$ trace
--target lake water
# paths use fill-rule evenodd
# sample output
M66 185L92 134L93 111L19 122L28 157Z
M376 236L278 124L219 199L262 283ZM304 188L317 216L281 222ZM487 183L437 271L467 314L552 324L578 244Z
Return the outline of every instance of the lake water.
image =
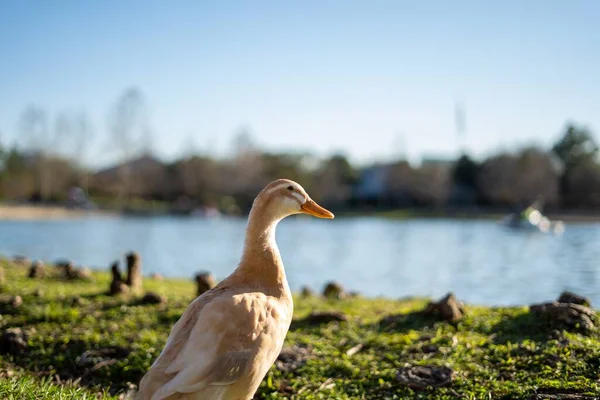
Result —
M339 218L332 221L301 217L285 219L278 227L277 239L292 289L297 291L305 284L319 291L328 280L338 280L349 290L356 290L367 296L383 296L395 298L407 296L439 296L453 290L461 300L471 303L492 305L525 304L555 299L562 290L567 289L591 297L593 302L600 305L600 224L567 224L564 235L557 235L509 230L492 221L472 221L417 219L400 221L375 218ZM245 219L220 219L210 220L168 217L145 218L90 217L82 219L35 221L0 221L0 253L7 256L22 255L33 259L52 260L67 258L80 265L103 269L130 249L142 254L144 274L156 272L168 277L191 277L199 270L211 270L219 279L226 276L236 267L242 247Z

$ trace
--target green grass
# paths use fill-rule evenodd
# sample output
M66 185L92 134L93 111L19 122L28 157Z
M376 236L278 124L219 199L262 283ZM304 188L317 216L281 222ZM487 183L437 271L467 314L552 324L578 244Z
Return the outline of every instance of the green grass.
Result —
M528 399L536 393L573 393L600 395L600 336L595 332L590 333L562 330L530 314L526 307L504 308L466 307L467 314L456 326L411 313L422 308L427 301L423 299L396 300L352 298L344 300L304 299L295 300L295 321L287 337L286 346L304 347L305 363L281 369L272 367L256 395L260 399ZM0 294L0 331L20 326L27 335L27 348L21 354L0 354L0 399L116 399L138 381L161 351L171 327L195 295L192 281L144 281L145 288L168 296L168 305L138 305L133 298L113 298L103 294L108 286L108 274L94 273L94 282L67 282L54 277L38 280L26 279L27 269L2 262L6 273L6 282ZM448 366L454 370L454 378L450 386L416 391L402 386L396 377L397 370L407 365ZM317 325L304 324L300 321L311 311L343 311L350 320ZM391 326L381 326L381 318L394 314L407 314ZM23 296L23 305L16 309L7 303L12 294ZM347 352L358 345L363 347L350 357ZM73 296L81 297L79 304L73 305ZM110 349L110 354L99 354L99 349ZM36 296L36 289L42 289L42 296Z

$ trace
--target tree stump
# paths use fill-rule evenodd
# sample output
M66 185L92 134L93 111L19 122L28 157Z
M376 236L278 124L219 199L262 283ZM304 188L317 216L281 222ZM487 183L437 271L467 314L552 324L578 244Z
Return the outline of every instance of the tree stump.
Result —
M76 277L77 279L86 280L93 280L93 274L91 269L89 268L83 268L83 267L76 270Z
M43 278L45 274L44 267L43 263L40 261L34 261L31 265L29 272L28 277L34 279L39 279Z
M11 328L4 330L0 337L0 354L10 354L17 355L23 353L28 347L26 334L23 332L22 328Z
M17 295L11 297L10 302L11 307L15 308L19 308L23 304L23 300L21 296Z
M129 287L123 282L121 274L119 267L119 263L120 262L116 261L111 265L112 280L109 291L109 295L114 295L121 294L129 292Z
M429 315L438 315L444 320L450 322L456 322L462 318L464 311L462 304L458 301L453 293L449 293L443 298L436 303L431 302L427 305L423 311L424 314Z
M207 272L202 272L195 275L195 280L197 287L197 296L199 296L211 289L217 284L214 277L211 273Z
M126 283L129 287L132 292L136 293L140 293L142 290L142 271L141 258L136 252L132 252L126 255L127 267L127 279Z
M5 275L5 273L4 268L0 267L0 285L4 285L6 280Z
M588 298L568 291L564 291L560 296L558 300L559 303L567 303L580 305L588 307L592 306L591 305L591 300Z
M429 388L435 388L449 386L453 380L454 372L451 368L443 366L442 367L434 366L420 366L406 365L397 371L396 377L400 384L415 390L425 390Z
M74 307L79 307L83 305L84 305L84 300L79 296L74 296L71 302L71 306Z
M150 275L151 279L158 281L163 281L164 279L162 275L158 273L154 273Z
M341 299L345 297L346 295L344 289L341 284L340 284L336 282L331 282L327 283L323 291L323 295L328 298Z
M314 297L314 293L312 289L308 286L303 286L301 290L301 296L304 298Z
M72 262L68 261L61 264L60 267L62 270L62 274L65 279L74 279L76 276L76 270Z
M306 317L301 321L309 325L315 325L326 324L330 322L343 322L348 321L348 317L344 313L335 311L326 311L324 312L313 312Z
M19 266L24 266L28 265L30 261L29 260L27 257L16 255L18 256L14 256L12 260L13 263Z
M594 330L597 323L598 318L595 311L586 306L570 303L549 302L549 303L534 304L530 306L530 312L546 318L550 322L556 325L574 329L578 328L585 331L589 331Z
M157 293L153 292L147 292L140 301L141 304L165 304L167 301L166 297Z

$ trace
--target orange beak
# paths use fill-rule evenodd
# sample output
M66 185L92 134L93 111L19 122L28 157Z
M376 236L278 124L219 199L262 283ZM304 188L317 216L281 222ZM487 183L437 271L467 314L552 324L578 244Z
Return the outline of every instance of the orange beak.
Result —
M332 219L334 218L334 214L319 205L310 198L301 206L301 212L307 214L320 218Z

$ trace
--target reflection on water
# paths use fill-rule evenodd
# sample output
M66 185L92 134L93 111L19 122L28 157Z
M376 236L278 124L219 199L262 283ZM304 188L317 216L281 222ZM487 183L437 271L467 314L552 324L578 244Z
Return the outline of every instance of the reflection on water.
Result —
M374 218L339 219L327 221L301 217L287 219L279 225L277 237L292 289L297 290L304 284L320 290L327 280L338 280L349 289L371 296L383 295L388 297L419 296L440 296L450 289L467 302L482 304L524 304L556 298L561 290L570 289L600 302L600 284L596 270L600 256L600 224L569 225L563 236L509 230L489 221L419 220L396 221ZM126 218L96 218L56 221L0 221L0 253L10 256L20 255L47 260L68 258L79 264L104 268L127 251L135 250L142 254L145 274L157 272L166 276L191 277L197 270L208 269L221 279L234 269L239 259L242 246L245 221L240 219L205 220L161 217L148 219Z

